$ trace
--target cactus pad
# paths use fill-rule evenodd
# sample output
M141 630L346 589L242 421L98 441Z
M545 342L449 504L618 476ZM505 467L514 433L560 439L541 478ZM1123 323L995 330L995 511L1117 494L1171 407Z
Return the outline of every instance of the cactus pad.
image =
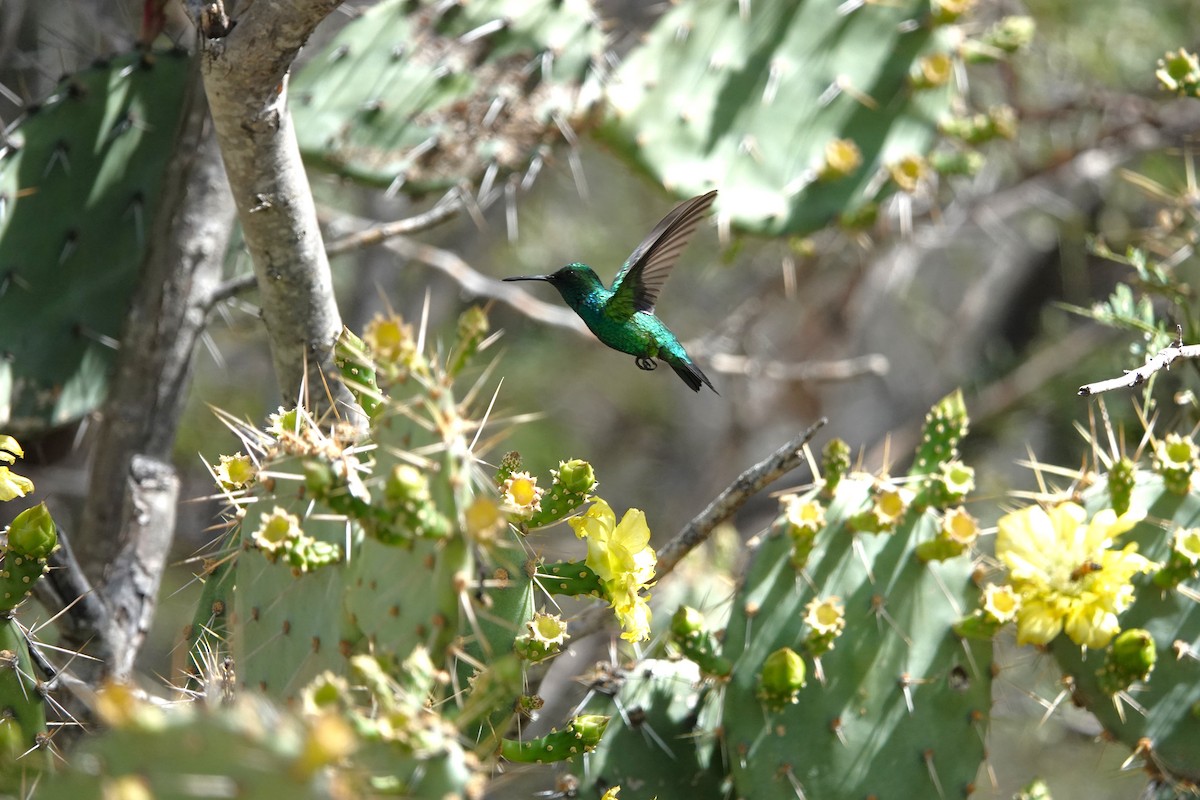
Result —
M65 79L50 98L27 113L6 147L0 148L0 376L0 425L15 433L71 423L95 408L104 398L110 364L140 268L167 158L171 157L191 59L185 53L172 51L123 55Z

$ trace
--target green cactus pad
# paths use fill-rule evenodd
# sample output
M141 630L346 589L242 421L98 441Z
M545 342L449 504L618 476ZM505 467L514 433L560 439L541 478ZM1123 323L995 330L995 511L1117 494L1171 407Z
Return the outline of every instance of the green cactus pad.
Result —
M967 793L984 755L984 739L990 703L991 642L968 642L955 635L951 626L977 599L969 554L943 562L922 563L915 552L917 542L934 537L939 523L934 512L909 513L890 535L853 534L845 522L870 503L870 483L857 475L842 479L801 579L789 560L792 542L776 525L757 551L734 606L722 653L737 664L726 690L723 721L739 797L792 799L799 795L835 800L892 796L897 786L908 796L961 796ZM805 649L810 675L793 703L771 712L760 700L759 675L767 658L781 647L797 647L806 640L806 610L811 600L837 596L845 607L845 628L817 663Z
M0 147L0 343L0 426L16 434L73 422L94 409L103 400L116 344L141 265L167 159L171 156L191 61L185 52L128 53L65 79L49 99L29 111L5 147Z
M604 733L610 718L602 715L580 715L571 720L562 730L552 732L544 736L523 741L501 740L501 755L507 760L522 763L548 763L575 758L595 749Z
M390 545L371 539L364 540L361 552L348 566L346 608L354 625L364 633L377 652L404 657L418 646L427 647L435 664L445 664L448 657L446 649L458 634L461 610L460 593L472 574L472 556L462 539L454 538L444 542L420 541L410 546Z
M380 390L376 378L376 366L364 342L348 328L343 328L335 347L335 363L345 383L368 416L374 416L382 406Z
M47 766L38 742L47 734L46 710L41 687L35 675L27 637L13 618L0 619L0 719L5 727L6 746L0 753L0 790L4 789L4 781L10 776L20 774L22 765L39 769Z
M718 690L702 681L700 673L692 662L647 659L626 673L617 673L615 687L607 680L599 681L592 686L593 695L586 705L587 712L612 715L600 744L585 763L575 762L572 770L580 779L580 796L597 796L613 786L621 785L621 800L676 800L720 800L728 796L722 787L724 772L714 729L719 715Z
M909 83L925 56L950 53L954 32L932 22L929 3L920 0L861 4L844 13L840 0L741 3L688 1L679 3L657 22L644 44L631 52L606 88L610 112L600 133L676 195L689 196L720 188L719 212L747 231L771 235L804 234L822 227L848 211L872 206L895 188L885 169L905 157L927 154L935 139L937 118L948 112L956 93L951 81L919 91Z
M57 533L55 524L45 504L41 503L19 513L7 530L7 546L2 550L3 558L0 567L0 612L10 612L30 595L34 584L48 569L46 558L57 546Z
M524 169L546 140L558 137L556 118L574 116L579 86L603 49L604 38L587 0L485 0L449 4L423 0L387 0L364 12L297 73L292 83L292 109L302 152L315 165L376 186L404 186L407 191L428 191L476 181L490 169L503 173Z
M1122 630L1142 629L1153 638L1155 650L1152 672L1128 692L1142 710L1135 710L1125 701L1104 690L1112 678L1104 669L1105 653L1086 652L1061 635L1049 647L1061 668L1075 679L1074 699L1084 704L1116 739L1141 752L1143 758L1168 781L1200 784L1200 660L1200 578L1194 574L1171 588L1156 586L1153 575L1134 576L1135 600L1119 619ZM1159 563L1169 563L1175 530L1200 526L1200 493L1179 494L1175 478L1155 475L1139 470L1129 509L1145 512L1147 519L1119 539L1118 546L1135 541L1140 554ZM1091 515L1110 505L1110 493L1103 478L1085 493L1084 504Z
M272 480L256 485L253 492L263 500L249 506L235 538L242 550L237 557L230 645L240 683L276 698L294 700L311 680L326 670L344 671L349 634L343 608L347 568L344 561L306 570L281 557L272 560L255 547L255 535L264 515L271 517L278 506L298 518L305 537L329 547L344 548L349 544L349 557L353 560L362 533L345 519L313 508L303 486L300 457L288 457L271 465Z
M573 459L560 463L558 468L552 472L552 483L541 499L539 509L530 517L527 524L531 528L538 528L561 521L577 510L586 500L597 485L593 469L588 462L578 459Z

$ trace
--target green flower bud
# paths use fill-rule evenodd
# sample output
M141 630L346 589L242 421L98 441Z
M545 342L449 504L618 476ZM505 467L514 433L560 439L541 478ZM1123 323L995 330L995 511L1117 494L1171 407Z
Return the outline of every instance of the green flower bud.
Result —
M1137 681L1146 679L1156 663L1156 649L1154 639L1147 630L1134 628L1125 630L1118 634L1109 646L1104 665L1097 673L1102 691L1110 695L1123 691Z
M783 647L770 654L765 661L759 679L758 697L769 711L777 711L788 705L797 701L799 690L806 685L806 666L801 656L789 647Z
M580 459L572 459L559 464L557 475L558 482L569 492L580 494L587 494L594 490L597 484L593 468L589 463Z
M36 559L43 559L51 553L57 545L57 534L55 524L45 504L40 503L16 515L8 531L8 547L10 551Z

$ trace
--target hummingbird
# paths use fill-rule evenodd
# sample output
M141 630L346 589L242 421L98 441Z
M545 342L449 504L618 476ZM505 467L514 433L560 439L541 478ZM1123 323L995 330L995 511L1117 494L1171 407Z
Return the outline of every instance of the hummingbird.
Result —
M654 313L659 295L679 257L716 198L717 190L684 201L663 218L629 256L608 289L588 265L578 262L571 263L550 274L506 277L504 281L544 281L554 286L568 306L578 315L601 342L613 349L635 356L635 362L642 370L655 370L658 359L665 361L692 390L699 392L703 384L716 391L709 379L690 358L677 338Z

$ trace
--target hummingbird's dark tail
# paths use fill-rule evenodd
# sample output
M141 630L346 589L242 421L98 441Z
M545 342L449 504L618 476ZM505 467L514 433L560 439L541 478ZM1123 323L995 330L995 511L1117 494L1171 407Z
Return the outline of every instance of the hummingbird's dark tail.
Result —
M719 394L705 374L692 361L674 357L664 353L660 353L659 357L668 363L679 377L694 391L699 392L702 385L708 386L714 393Z

